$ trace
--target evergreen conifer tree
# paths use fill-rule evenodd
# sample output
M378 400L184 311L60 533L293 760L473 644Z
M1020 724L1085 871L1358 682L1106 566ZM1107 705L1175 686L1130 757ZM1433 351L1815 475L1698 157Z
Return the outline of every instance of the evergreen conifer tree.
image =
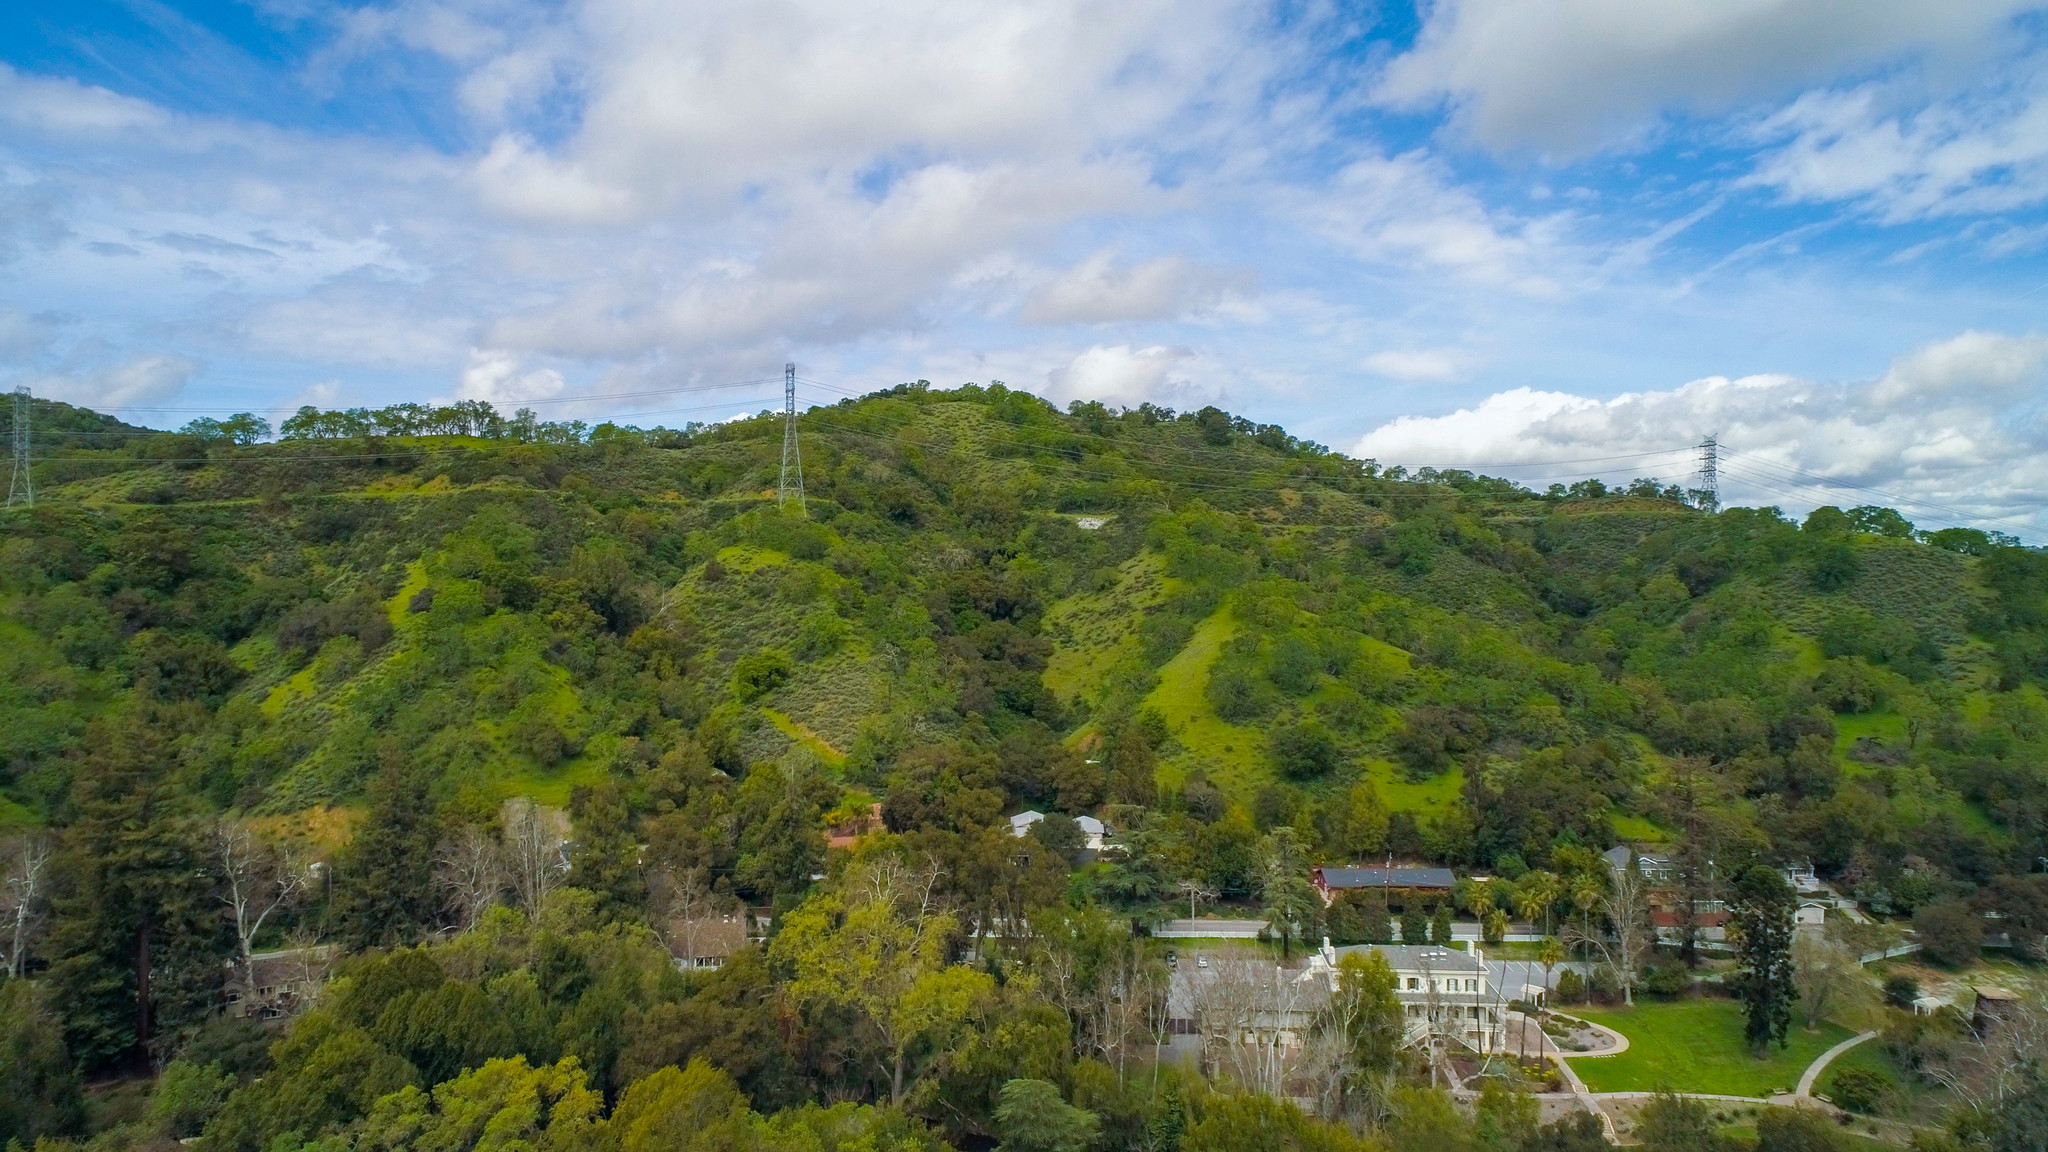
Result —
M371 809L363 825L356 832L338 871L339 884L329 913L331 930L351 949L416 942L430 926L436 904L432 874L434 853L440 838L440 824L424 780L389 762L367 789Z
M1783 1046L1792 1016L1792 1002L1797 998L1791 954L1794 896L1790 886L1776 870L1756 864L1737 880L1731 911L1738 934L1737 948L1740 970L1734 984L1746 1007L1746 1038L1759 1053L1773 1040Z

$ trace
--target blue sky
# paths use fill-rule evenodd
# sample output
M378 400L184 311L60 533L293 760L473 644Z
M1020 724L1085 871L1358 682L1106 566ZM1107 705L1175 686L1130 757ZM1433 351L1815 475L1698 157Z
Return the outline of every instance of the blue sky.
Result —
M1731 447L1730 495L1760 503L1895 502L1929 526L1964 521L2040 537L2047 480L2048 98L2042 4L1977 0L1446 0L1420 5L1108 0L675 3L657 0L165 4L91 0L0 10L0 381L166 426L202 413L470 396L587 418L631 412L641 424L718 418L775 400L772 385L603 402L578 399L771 378L793 357L819 402L908 379L1002 381L1055 398L1220 406L1389 463L1479 465L1538 484L1596 471L1684 480L1691 444L1713 432Z

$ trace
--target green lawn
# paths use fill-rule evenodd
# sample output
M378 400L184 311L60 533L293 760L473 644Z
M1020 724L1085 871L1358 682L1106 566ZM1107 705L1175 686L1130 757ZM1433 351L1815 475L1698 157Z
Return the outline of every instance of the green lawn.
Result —
M1752 1057L1743 1038L1743 1012L1738 1003L1713 997L1664 1002L1642 1002L1632 1009L1564 1007L1560 1010L1612 1027L1630 1039L1630 1050L1613 1057L1573 1058L1573 1068L1591 1091L1652 1091L1668 1087L1676 1091L1761 1097L1794 1087L1807 1065L1833 1045L1853 1034L1846 1029L1826 1023L1819 1032L1809 1032L1795 1023L1788 1034L1788 1048L1771 1047L1765 1060Z

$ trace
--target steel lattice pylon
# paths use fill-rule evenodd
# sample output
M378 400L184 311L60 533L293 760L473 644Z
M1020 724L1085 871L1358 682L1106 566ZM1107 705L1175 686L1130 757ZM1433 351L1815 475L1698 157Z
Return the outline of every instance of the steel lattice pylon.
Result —
M18 504L33 507L33 491L30 454L31 407L32 400L29 388L21 385L14 390L14 405L12 418L13 464L7 506L12 507Z
M796 382L793 362L785 365L785 433L780 477L777 494L778 507L784 507L793 498L800 511L804 509L804 498L795 395Z

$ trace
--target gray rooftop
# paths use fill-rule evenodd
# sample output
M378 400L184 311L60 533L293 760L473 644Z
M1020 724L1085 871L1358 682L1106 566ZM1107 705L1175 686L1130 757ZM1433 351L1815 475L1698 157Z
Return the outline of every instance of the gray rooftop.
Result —
M1326 886L1333 889L1371 888L1376 887L1426 889L1452 889L1455 884L1453 873L1449 868L1425 867L1362 867L1321 866L1317 870Z
M1639 860L1639 869L1656 869L1668 867L1670 863L1668 857L1655 853L1634 851L1628 844L1614 846L1601 854L1613 870L1627 869L1632 854Z
M1486 970L1483 964L1468 952L1434 945L1369 945L1344 946L1334 950L1340 955L1376 951L1381 953L1393 969L1400 971L1418 971L1426 969L1438 973L1480 973Z

